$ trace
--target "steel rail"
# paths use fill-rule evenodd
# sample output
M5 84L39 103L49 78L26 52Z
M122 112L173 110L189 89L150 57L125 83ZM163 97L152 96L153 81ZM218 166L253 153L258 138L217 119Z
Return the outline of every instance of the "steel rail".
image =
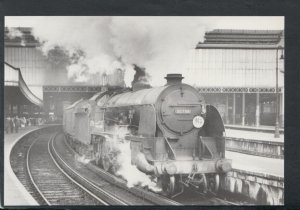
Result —
M40 138L38 136L31 144L28 150L27 149L26 160L26 165L28 176L29 174L30 181L34 187L34 188L42 198L46 204L50 206L51 205L50 203L44 195L40 190L34 180L30 170L29 163L29 157L30 151L35 142Z
M53 144L53 142L57 134L57 132L51 140L51 148L55 154L51 154L50 145L50 140L49 143L48 148L52 158L55 163L62 172L75 183L86 191L91 195L97 199L99 197L96 195L81 184L76 181L65 172L64 169L61 168L56 160L55 161L54 155L58 158L61 163L71 171L74 175L82 180L97 191L103 194L116 202L117 204L122 205L128 205L127 203L121 200L115 196L108 192L100 188L93 183L82 176L68 165L61 157L56 150ZM110 204L102 200L106 206Z
M214 199L227 204L235 206L239 205L240 204L236 203L229 201L219 198L218 197L214 195L214 197L208 198L208 196L203 193L199 192L194 190L194 192L200 195L200 197L206 199L204 198L210 199Z
M67 177L71 182L75 184L79 187L85 192L87 193L101 203L105 205L109 205L109 204L97 196L95 195L89 190L75 180L71 177L59 166L57 162L54 158L50 150L50 143L56 135L56 133L49 138L48 144L47 142L48 150L48 151L52 160L61 173L63 173L65 177ZM36 143L39 138L38 136L31 144L28 150L27 149L26 160L26 165L27 171L30 181L39 195L48 206L52 206L51 202L50 202L39 188L32 175L29 164L29 156L31 149L35 143Z
M214 198L214 199L227 203L231 205L238 206L236 205L240 205L239 204L225 200L217 197Z
M56 155L58 154L53 146L53 139L55 138L56 134L54 134L54 137L50 139L51 140L48 143L48 151L53 161L59 170L70 180L83 190L89 194L97 200L105 205L109 205L109 204L97 196L85 187L79 183L66 173L60 166L55 159L50 149L50 142L51 142L52 149L53 149ZM61 159L61 157L57 156L57 157ZM68 164L67 166L69 167Z

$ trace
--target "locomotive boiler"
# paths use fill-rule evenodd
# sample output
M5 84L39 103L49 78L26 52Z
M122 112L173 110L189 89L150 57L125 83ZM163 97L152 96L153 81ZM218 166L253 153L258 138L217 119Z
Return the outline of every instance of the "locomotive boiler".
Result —
M157 177L157 183L161 185L165 194L172 195L180 191L185 187L193 187L204 192L210 191L214 192L218 191L220 175L228 172L231 168L231 160L225 159L225 150L224 125L219 113L214 106L206 104L203 98L195 88L182 82L183 77L179 74L169 74L165 77L167 81L166 86L154 87L136 83L132 91L126 90L103 91L95 95L91 99L79 101L64 110L64 129L68 140L73 145L84 145L88 154L89 152L97 164L107 171L113 171L114 165L114 155L108 140L113 134L115 126L126 128L129 133L123 137L130 142L131 156L131 163L144 173Z

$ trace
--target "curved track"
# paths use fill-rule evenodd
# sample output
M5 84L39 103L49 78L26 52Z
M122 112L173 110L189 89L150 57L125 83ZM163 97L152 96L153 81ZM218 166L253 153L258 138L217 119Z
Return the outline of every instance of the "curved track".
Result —
M192 193L193 196L183 197L179 196L173 200L139 187L128 188L125 181L108 173L89 163L78 160L78 155L67 143L62 133L56 134L49 132L37 132L22 140L20 140L11 153L11 161L13 169L17 176L26 188L41 205L229 205L235 204L213 197L208 198L201 195L196 196Z
M50 143L54 137L54 135L43 135L36 139L31 145L28 150L26 160L27 172L32 183L37 192L43 200L39 203L50 205L108 205L105 201L91 193L85 187L81 185L69 176L59 167L52 154L50 150Z
M83 187L87 191L94 197L103 198L105 201L105 205L126 205L130 204L124 199L122 199L115 194L114 192L112 193L108 190L103 189L102 187L97 185L93 180L89 179L88 180L85 176L75 169L74 165L72 165L69 161L65 160L61 157L62 153L59 153L54 145L54 141L55 137L49 143L49 150L52 154L53 160L56 164L66 175L67 176L79 185Z
M21 138L13 148L10 155L10 160L13 170L18 178L28 191L37 201L41 205L128 205L128 203L114 195L104 190L103 190L72 169L67 162L62 159L54 146L53 141L56 135L53 135L53 131L49 130L50 131L36 131L25 137Z

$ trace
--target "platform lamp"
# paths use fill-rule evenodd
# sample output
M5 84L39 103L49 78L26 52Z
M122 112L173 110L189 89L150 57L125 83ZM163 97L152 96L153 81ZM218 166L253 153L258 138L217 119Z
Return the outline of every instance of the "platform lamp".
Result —
M275 132L274 136L275 138L279 138L280 137L279 128L279 96L278 79L278 53L279 49L281 51L281 55L279 59L284 59L283 50L283 48L280 44L276 49L276 117L275 128Z

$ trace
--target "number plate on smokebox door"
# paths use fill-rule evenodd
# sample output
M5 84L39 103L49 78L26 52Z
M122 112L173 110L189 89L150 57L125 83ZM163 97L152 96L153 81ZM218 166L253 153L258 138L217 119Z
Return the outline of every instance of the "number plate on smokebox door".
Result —
M191 112L191 110L189 109L175 109L175 114L190 114Z

